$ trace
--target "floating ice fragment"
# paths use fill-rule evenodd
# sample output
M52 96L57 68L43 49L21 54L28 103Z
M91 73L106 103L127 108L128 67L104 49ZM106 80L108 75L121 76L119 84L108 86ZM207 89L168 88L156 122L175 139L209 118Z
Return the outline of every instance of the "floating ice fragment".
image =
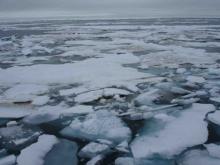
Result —
M54 145L58 143L58 139L55 136L51 135L43 135L39 137L38 142L33 144L21 151L20 155L17 157L17 161L18 165L43 165L44 163L44 159L47 153L51 150Z
M178 68L176 71L176 73L181 74L185 73L187 70L184 68Z
M16 162L16 157L13 155L11 155L6 157L0 158L0 165L14 165Z
M220 163L220 159L215 158L209 155L209 153L205 150L191 150L187 152L180 158L180 160L178 162L179 165L219 165Z
M213 143L211 144L206 144L204 145L209 153L210 156L220 159L220 145L218 145Z
M28 105L22 105L6 104L0 104L0 118L9 118L13 119L20 118L24 117L34 112L34 110L32 106Z
M89 161L85 164L87 165L95 165L99 164L99 162L105 157L102 155L97 155L97 156L93 158Z
M34 98L32 104L35 105L39 106L44 105L48 102L50 98L47 96L36 96L38 97Z
M218 110L213 113L208 114L208 117L207 117L210 122L211 120L211 122L220 126L220 110Z
M215 103L218 103L219 105L220 101L220 97L213 97L209 99Z
M75 101L79 103L87 103L98 100L99 99L103 97L112 97L120 95L125 96L130 95L128 94L132 94L129 91L121 89L113 88L104 88L106 89L97 90L84 93L80 94L79 95L75 97Z
M52 149L48 152L44 158L44 165L77 165L78 163L77 153L78 147L76 143L72 141L61 139L60 138L59 142L54 145Z
M79 156L85 158L92 158L96 156L102 154L100 155L106 154L110 152L110 147L108 145L104 144L97 143L93 142L90 143L84 147L83 147L79 153Z
M43 85L27 84L19 84L21 85L16 85L13 87L7 90L4 94L5 99L12 102L24 102L31 101L38 95L43 94L47 92L48 92L48 87Z
M178 116L165 124L161 129L150 132L142 132L143 134L142 136L138 137L132 142L131 147L134 157L139 158L151 158L156 155L160 156L164 158L171 158L176 155L177 155L187 148L195 145L202 144L207 141L208 135L207 124L204 120L206 114L216 109L212 104L196 104L196 103L191 106L193 107L187 109L180 112Z
M125 126L125 124L117 117L110 112L104 110L100 110L90 114L82 121L81 121L77 119L73 120L71 124L60 132L62 136L73 138L77 138L91 140L102 139L106 139L112 141L116 143L119 143L125 140L129 140L131 136L131 132L129 128Z
M187 79L189 82L203 84L201 83L205 83L206 80L202 77L196 76L188 76Z
M133 158L129 157L120 157L115 160L115 165L135 165L135 162Z

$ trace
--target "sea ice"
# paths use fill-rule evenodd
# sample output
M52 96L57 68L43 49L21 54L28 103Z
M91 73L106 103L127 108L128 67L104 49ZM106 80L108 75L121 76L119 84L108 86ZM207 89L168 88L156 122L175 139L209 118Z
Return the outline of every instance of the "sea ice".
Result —
M59 142L57 138L55 136L51 135L43 135L39 137L38 142L33 144L21 151L20 155L17 158L17 164L20 165L43 165L44 163L44 159L47 153L51 150L53 146Z
M54 145L52 149L48 152L44 158L44 165L64 165L77 165L78 163L77 153L78 147L76 143L68 140L60 139L59 142Z
M44 105L48 102L50 98L48 97L50 96L38 96L34 98L32 104L35 105L39 106Z
M215 124L220 125L220 110L218 110L213 113L208 114L208 117L207 117L209 121L210 121Z
M112 97L117 95L121 95L126 96L132 93L129 93L131 92L122 89L112 88L104 88L106 89L97 90L84 93L80 94L75 97L75 101L79 103L88 103L99 99L103 97Z
M13 155L11 155L6 157L0 158L0 165L14 165L16 162L16 157Z
M99 162L105 157L102 155L97 155L97 156L93 158L89 161L85 164L87 165L95 165L99 164Z
M209 155L209 153L205 150L191 150L187 152L180 158L180 160L178 162L179 165L219 165L220 163L220 159L215 158Z
M30 114L34 112L34 110L32 106L28 105L22 105L6 104L0 104L0 118L13 118L11 119L21 118Z
M195 76L188 76L187 79L189 82L202 84L203 83L206 81L203 77Z
M58 119L62 117L63 116L84 115L93 112L93 110L92 106L78 105L75 106L70 108L67 108L59 106L45 107L40 110L37 111L29 115L23 119L23 122L28 124L39 125L37 124L47 123Z
M211 144L206 144L204 145L209 153L210 156L220 159L220 145L218 145L213 143Z
M153 104L153 100L154 101L161 96L159 94L159 89L152 89L147 92L143 93L136 97L138 98L135 99L135 103L137 103L139 105L146 105L148 106Z
M212 97L209 99L215 103L218 103L219 105L220 101L220 97Z
M104 144L97 143L93 142L90 143L84 147L83 147L79 153L79 156L85 158L92 158L98 155L102 154L102 155L107 153L110 152L110 147L108 145Z
M102 110L89 114L82 122L78 119L74 119L70 125L62 130L60 131L61 135L65 137L85 139L89 140L104 139L112 141L116 143L119 143L125 140L129 140L131 136L131 132L129 128L125 126L125 124L117 117L110 112L103 110Z
M42 84L71 84L76 83L85 85L89 89L94 89L115 86L128 86L135 85L140 82L145 81L140 79L152 76L151 74L143 73L138 72L136 69L121 66L124 64L126 64L138 62L138 58L134 56L129 54L123 55L113 55L102 58L94 59L89 59L75 63L71 64L71 63L67 64L51 65L42 64L30 66L13 67L6 69L0 69L0 83L5 84L25 83Z
M115 160L115 165L135 165L135 162L133 158L129 157L120 157Z
M0 132L1 140L0 142L2 146L3 147L9 150L16 151L18 151L23 148L29 145L35 141L41 133L41 132L39 129L35 128L31 129L20 125L19 126L15 125L17 126L12 126L8 127L0 128Z
M6 91L4 94L5 99L9 101L16 102L23 102L32 101L36 96L37 95L43 94L47 92L48 92L48 87L43 85L27 84L18 84L20 85L16 85Z
M132 152L135 158L151 158L156 155L159 155L164 158L171 158L176 155L177 155L187 148L195 145L202 144L207 141L208 135L207 124L204 120L206 114L216 109L212 104L198 104L194 103L192 107L180 112L177 118L170 121L166 123L161 129L155 131L147 132L141 132L144 134L134 140L131 145Z

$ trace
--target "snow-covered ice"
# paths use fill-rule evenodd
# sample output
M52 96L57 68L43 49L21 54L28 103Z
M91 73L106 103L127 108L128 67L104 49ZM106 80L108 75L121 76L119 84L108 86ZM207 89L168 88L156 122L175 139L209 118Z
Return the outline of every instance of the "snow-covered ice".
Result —
M131 68L123 67L122 64L126 64L138 62L138 58L132 55L127 54L123 55L114 55L103 58L95 59L90 59L86 60L76 63L71 64L53 65L46 65L41 64L32 66L14 67L4 70L0 68L0 83L4 84L23 83L51 84L66 84L73 83L84 84L91 89L97 88L101 88L115 86L128 86L133 84L137 84L141 78L152 76L151 74L145 74L137 72L137 70Z
M208 114L208 117L207 117L209 121L213 122L215 124L220 125L220 111L218 110L213 113Z
M220 159L220 145L214 144L206 144L205 146L207 150L208 151L210 156L215 157L219 159Z
M209 155L209 153L205 150L191 150L187 152L186 152L182 158L178 161L178 164L183 165L219 165L220 161L220 159L218 159Z
M13 155L11 155L6 157L0 158L0 165L14 165L16 162L16 157Z
M43 135L39 137L38 142L33 144L21 151L20 155L17 158L17 164L20 165L43 165L44 163L44 159L45 155L49 152L56 143L58 143L58 139L55 136L51 135Z
M132 93L128 92L130 91L114 88L104 88L106 89L92 91L80 94L75 97L75 101L79 103L86 103L94 101L99 99L103 97L112 97L118 95L126 96Z
M88 158L92 158L99 155L100 154L105 154L109 152L110 152L110 148L109 146L105 144L101 144L93 142L91 142L80 150L79 155L81 157Z
M206 80L202 77L196 76L188 76L187 79L189 82L196 83L204 83L205 81Z
M62 117L62 116L66 116L81 115L91 113L93 112L93 110L92 106L76 105L76 106L69 108L62 107L60 106L50 107L46 108L46 107L31 114L24 118L23 121L26 123L36 125L40 124L45 123L56 120Z
M164 128L162 128L157 131L148 132L148 131L139 137L138 137L132 142L131 147L134 157L141 158L151 158L156 155L160 155L162 157L167 158L171 158L176 155L180 154L185 149L192 146L205 143L208 137L207 123L204 120L207 113L215 110L215 106L208 104L193 104L192 107L181 112L178 117L164 125Z
M129 140L131 137L131 132L129 128L117 117L110 112L109 112L105 110L101 110L94 113L89 114L84 120L85 121L81 121L78 119L73 120L71 124L67 127L60 131L61 135L68 137L92 140L99 139L106 139L112 141L116 143L119 143L125 140Z
M37 95L43 94L47 92L48 92L48 90L47 86L42 85L28 84L18 84L20 85L16 85L6 91L4 94L5 99L12 102L21 102L32 101L36 96Z
M26 105L21 105L5 104L0 104L0 118L21 118L25 116L29 115L34 112L34 110L32 106Z
M219 164L219 128L220 120L219 116L220 88L220 59L219 55L220 37L220 19L205 19L173 18L171 19L94 20L66 20L27 21L1 22L0 27L0 148L0 164L14 164L16 160L18 165L52 165L71 165L82 164L93 165L97 164L136 165L192 165L215 165Z

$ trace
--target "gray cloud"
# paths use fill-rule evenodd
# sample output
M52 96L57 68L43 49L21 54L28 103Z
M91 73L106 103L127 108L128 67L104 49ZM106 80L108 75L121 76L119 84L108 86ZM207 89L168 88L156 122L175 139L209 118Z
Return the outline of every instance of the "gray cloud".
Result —
M172 16L180 15L189 15L206 16L213 15L220 16L220 0L0 0L0 11L1 13L5 12L10 13L19 12L42 11L51 11L55 12L56 11L69 12L76 13L76 12L84 14L85 13L90 13L90 12L98 14L105 13L130 15L139 15L146 16L150 14L160 15L162 16L165 14Z

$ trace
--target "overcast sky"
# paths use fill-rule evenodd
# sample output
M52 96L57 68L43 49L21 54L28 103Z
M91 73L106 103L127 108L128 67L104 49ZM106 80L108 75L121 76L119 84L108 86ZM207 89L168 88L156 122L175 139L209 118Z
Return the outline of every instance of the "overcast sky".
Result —
M0 16L17 16L21 15L26 16L40 16L59 15L83 15L85 16L94 15L102 16L127 17L176 17L220 17L220 0L0 0Z

